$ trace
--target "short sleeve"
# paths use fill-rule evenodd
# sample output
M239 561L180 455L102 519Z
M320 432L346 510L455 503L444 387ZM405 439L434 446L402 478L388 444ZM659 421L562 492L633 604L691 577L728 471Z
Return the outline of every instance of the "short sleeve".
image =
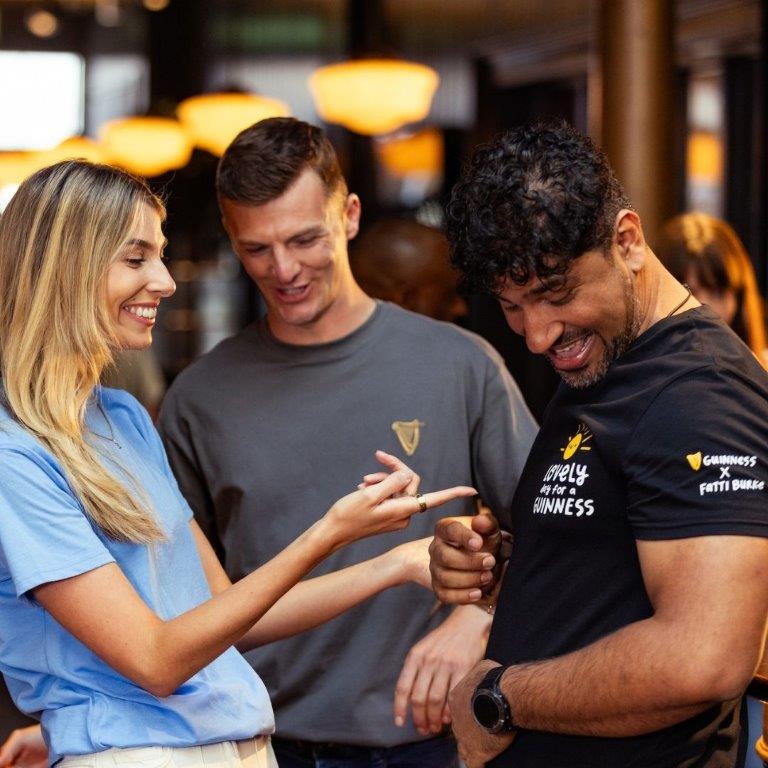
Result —
M707 535L737 535L768 536L768 440L768 402L759 388L728 373L700 371L672 382L656 397L639 422L627 446L624 468L627 479L629 519L637 538L650 540Z
M3 449L0 453L0 548L6 577L11 577L18 597L41 584L75 576L114 561L112 555L96 533L69 488L64 477L41 456L23 450Z
M476 418L471 435L473 479L484 501L505 526L509 526L512 499L532 445L538 431L538 427L526 404L518 387L498 353L484 340L473 336L472 338L482 351L484 372L481 397L474 403Z

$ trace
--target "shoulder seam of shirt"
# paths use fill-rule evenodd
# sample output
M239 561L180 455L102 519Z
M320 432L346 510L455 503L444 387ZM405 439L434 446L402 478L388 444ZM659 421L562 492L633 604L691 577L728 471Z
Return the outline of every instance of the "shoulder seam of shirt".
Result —
M670 386L678 382L679 380L698 372L704 369L708 369L715 364L713 360L709 360L701 364L680 372L664 384L654 396L637 418L627 441L627 445L632 445L636 435L636 432L648 412L659 398L665 393ZM627 460L628 452L625 452L622 458L622 471L624 471L625 464Z

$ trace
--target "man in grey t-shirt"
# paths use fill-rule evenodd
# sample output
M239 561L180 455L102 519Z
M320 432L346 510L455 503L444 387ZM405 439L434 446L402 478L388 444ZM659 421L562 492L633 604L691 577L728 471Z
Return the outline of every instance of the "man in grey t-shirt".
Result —
M352 279L346 242L357 233L361 202L348 191L329 141L320 129L290 118L263 121L240 134L222 158L216 183L225 227L240 261L265 298L268 316L226 341L183 371L167 395L159 424L177 478L201 525L219 548L230 576L236 580L266 561L315 521L328 504L378 468L372 454L378 447L400 456L422 476L424 488L472 482L497 516L505 517L536 426L498 356L474 335L369 298ZM446 704L448 690L482 656L490 617L474 606L439 608L428 591L404 586L381 595L312 632L252 652L248 658L268 685L277 716L275 748L281 768L335 764L338 758L348 768L382 763L403 768L448 768L458 761L453 740L439 734L450 718ZM316 572L334 570L382 552L400 541L431 535L438 514L430 510L413 521L408 531L361 542L331 556ZM456 501L441 514L470 514L472 506Z

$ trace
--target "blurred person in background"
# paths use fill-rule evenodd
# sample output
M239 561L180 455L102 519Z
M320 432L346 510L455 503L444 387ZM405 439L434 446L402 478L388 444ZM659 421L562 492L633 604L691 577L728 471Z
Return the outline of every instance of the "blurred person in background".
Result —
M440 320L455 322L468 314L467 305L457 292L457 276L450 264L448 243L445 237L438 229L408 219L381 219L367 229L355 240L350 252L350 262L353 274L364 292L374 298L395 303L404 308Z
M753 265L740 238L729 224L706 213L692 212L676 216L665 223L658 238L656 250L658 256L677 280L688 285L698 300L707 305L741 338L758 358L764 367L768 367L768 347L766 333L764 301L759 293Z
M376 454L387 470L374 488L365 487L340 499L270 561L232 585L180 494L158 436L146 412L129 393L99 386L99 377L117 349L146 349L151 343L158 305L176 289L164 263L163 204L144 183L115 168L70 160L44 169L22 183L0 220L0 446L0 667L17 706L42 724L14 734L1 752L0 765L41 762L47 749L50 765L99 768L133 766L275 768L269 737L275 723L266 687L233 646L245 650L317 625L384 589L413 580L426 585L426 541L410 542L345 571L297 583L322 560L359 537L403 529L412 514L476 492L468 487L418 495L418 477L391 455Z

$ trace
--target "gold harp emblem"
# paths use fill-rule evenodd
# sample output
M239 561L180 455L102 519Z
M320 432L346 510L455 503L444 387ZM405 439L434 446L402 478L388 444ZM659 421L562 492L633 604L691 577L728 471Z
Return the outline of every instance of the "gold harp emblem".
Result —
M424 423L418 420L406 421L396 421L392 423L391 428L395 433L405 453L409 456L414 454L418 446L420 438L420 428L424 426Z

